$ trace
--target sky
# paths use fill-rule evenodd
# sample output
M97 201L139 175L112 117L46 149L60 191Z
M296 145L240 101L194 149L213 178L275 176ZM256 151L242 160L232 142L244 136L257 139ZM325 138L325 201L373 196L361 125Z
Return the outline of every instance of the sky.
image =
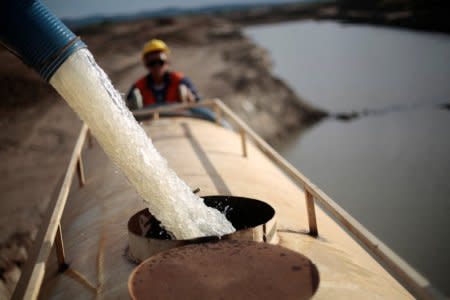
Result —
M273 3L296 2L293 0L238 0L233 1L219 0L167 0L163 1L145 0L79 0L75 1L71 0L42 0L50 9L55 14L60 18L78 18L90 16L98 14L106 16L127 14L131 14L144 11L157 10L170 7L189 8L193 8L205 6L232 3L248 4L257 3Z

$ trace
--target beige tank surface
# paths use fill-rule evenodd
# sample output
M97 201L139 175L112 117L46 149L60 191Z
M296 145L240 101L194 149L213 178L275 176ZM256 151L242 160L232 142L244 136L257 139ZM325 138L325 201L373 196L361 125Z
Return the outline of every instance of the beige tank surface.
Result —
M211 122L187 117L159 118L155 113L153 121L144 121L143 126L157 148L180 177L193 189L200 188L200 195L230 195L254 198L270 204L276 210L278 245L294 251L308 258L317 268L320 280L314 299L410 299L414 297L340 226L317 206L315 212L318 231L318 237L309 234L312 225L308 221L305 193L266 155L248 139L243 143L245 136ZM46 262L37 260L30 268L28 279L21 279L21 288L25 290L21 296L27 295L32 298L37 295L43 299L91 299L95 297L106 299L130 299L127 286L129 277L137 265L131 262L127 254L128 242L127 223L130 217L144 208L143 202L117 169L107 158L100 147L94 141L94 146L83 150L83 164L78 164L78 170L84 171L85 178L79 177L84 186L73 184L61 219L63 246L59 238L59 228L56 232L55 247L50 236L50 255L35 254L39 257L49 258ZM69 264L65 272L57 272L65 263ZM40 252L46 247L44 237ZM76 156L74 166L80 160ZM40 270L38 264L45 264ZM82 144L78 146L81 154Z

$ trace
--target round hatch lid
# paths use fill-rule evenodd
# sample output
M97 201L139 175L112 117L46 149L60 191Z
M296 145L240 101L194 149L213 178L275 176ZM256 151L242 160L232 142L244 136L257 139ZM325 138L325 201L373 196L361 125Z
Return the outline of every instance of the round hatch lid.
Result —
M146 260L135 269L130 276L128 284L130 294L133 299L264 299L310 299L317 289L319 282L319 276L316 266L305 256L280 246L248 241L221 241L216 243L195 244L169 250L158 254Z

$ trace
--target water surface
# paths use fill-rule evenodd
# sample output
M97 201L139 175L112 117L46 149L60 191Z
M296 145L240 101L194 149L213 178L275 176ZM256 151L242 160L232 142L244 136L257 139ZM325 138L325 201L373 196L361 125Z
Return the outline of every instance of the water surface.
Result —
M443 291L450 294L448 283L450 276L450 220L450 185L448 181L450 173L450 111L438 108L440 103L450 102L450 37L445 35L357 25L343 25L333 22L314 22L310 21L251 27L245 32L258 43L269 50L273 59L275 74L282 78L302 97L311 103L332 113L343 112L367 112L367 116L348 122L329 119L308 130L303 135L288 141L277 149L291 162L323 190Z

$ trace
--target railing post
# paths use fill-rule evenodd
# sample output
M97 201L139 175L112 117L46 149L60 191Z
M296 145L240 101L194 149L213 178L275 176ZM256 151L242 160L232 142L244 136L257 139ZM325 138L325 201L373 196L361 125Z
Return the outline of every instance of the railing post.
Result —
M92 148L93 146L93 138L92 134L90 130L88 130L87 134L88 144L88 148Z
M305 192L306 203L308 216L309 231L309 235L316 237L318 236L318 231L316 217L315 210L315 206L313 196L308 190L309 189L304 188Z
M57 230L55 238L55 245L57 260L59 268L61 272L67 269L67 265L65 257L65 253L62 235L61 225L59 223Z
M77 171L79 182L79 186L82 187L85 185L85 180L84 169L82 160L81 153L80 154L77 161Z
M215 120L216 124L220 125L221 123L221 118L222 118L221 114L221 110L217 103L214 103Z
M240 132L242 147L242 153L243 157L247 157L247 151L246 138L246 134L244 129L242 128L240 128Z
M47 210L47 216L43 219L43 223L36 239L36 247L30 254L29 259L22 270L21 276L12 296L12 299L37 299L45 276L48 259L54 247L61 270L68 266L63 264L65 260L64 255L62 239L62 232L60 223L67 200L70 191L80 155L84 145L88 128L84 123L79 135L70 159L69 165L60 186L59 193L51 202Z

